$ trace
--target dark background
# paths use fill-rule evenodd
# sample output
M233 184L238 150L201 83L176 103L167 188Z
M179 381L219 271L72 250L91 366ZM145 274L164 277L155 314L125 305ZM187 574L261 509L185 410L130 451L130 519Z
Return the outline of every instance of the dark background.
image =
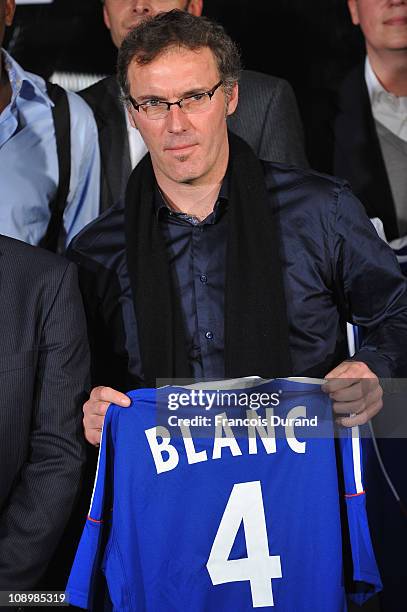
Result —
M363 47L358 29L353 27L347 12L346 0L244 0L205 0L203 13L220 21L241 47L244 67L287 78L297 91L309 86L318 87L333 84L351 64L360 59L363 53ZM5 46L26 69L48 77L55 71L107 74L114 72L116 53L102 19L102 8L100 0L55 0L51 5L18 6L13 27L8 32Z

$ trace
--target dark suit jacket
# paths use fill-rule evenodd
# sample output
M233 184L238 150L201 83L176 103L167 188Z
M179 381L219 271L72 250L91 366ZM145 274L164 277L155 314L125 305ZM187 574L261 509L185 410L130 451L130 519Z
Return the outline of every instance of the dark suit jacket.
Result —
M390 185L381 151L364 76L364 64L354 68L344 79L337 90L315 92L310 97L303 116L306 135L307 156L313 168L347 179L350 183L353 190L362 202L369 217L379 217L383 222L388 240L398 236L395 206Z
M304 151L304 141L302 127L294 94L290 84L282 79L251 71L243 71L240 83L238 110L228 119L228 127L247 142L253 149L258 157L267 161L277 161L304 167L308 166ZM126 124L123 106L119 100L119 87L115 77L111 76L78 93L83 97L93 110L98 128L102 170L101 183L101 211L124 199L125 190L131 171L131 166Z
M84 455L84 447L81 423L81 407L88 376L89 362L85 322L75 267L65 260L50 253L0 235L0 335L1 339L0 372L0 590L33 589L41 577L57 545L69 516L79 486Z

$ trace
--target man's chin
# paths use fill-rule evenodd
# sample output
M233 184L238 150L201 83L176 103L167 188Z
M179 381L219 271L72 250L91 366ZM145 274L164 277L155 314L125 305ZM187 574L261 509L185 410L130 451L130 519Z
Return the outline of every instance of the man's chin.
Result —
M174 183L183 184L192 184L199 180L204 173L204 169L201 163L197 163L197 159L192 162L192 160L181 161L173 159L170 163L165 163L157 164L157 170Z
M175 182L179 184L193 184L197 181L198 181L201 175L199 173L191 172L185 172L183 173L174 173L171 178Z
M192 184L197 181L200 177L200 175L201 174L190 171L192 172L177 173L177 176L173 178L180 184Z
M200 169L196 167L196 164L188 163L188 155L183 159L177 158L177 162L173 166L171 174L173 179L174 180L179 183L192 183L200 177L202 173Z

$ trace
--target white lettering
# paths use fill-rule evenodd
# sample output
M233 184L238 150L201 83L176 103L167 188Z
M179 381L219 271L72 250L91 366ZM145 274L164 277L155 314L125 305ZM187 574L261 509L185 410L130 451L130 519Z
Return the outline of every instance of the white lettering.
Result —
M180 427L182 434L187 457L188 463L190 464L194 464L208 460L207 454L205 450L196 453L196 451L189 426L182 424L181 423Z
M249 447L249 454L257 454L257 439L256 432L258 432L267 454L274 453L276 452L276 448L275 429L272 420L274 415L272 408L266 410L267 431L260 423L260 421L256 412L251 410L246 411L248 419L254 419L254 424L250 423L248 427Z
M287 418L288 425L285 426L285 430L287 441L290 447L294 452L299 453L305 453L306 449L306 442L300 442L296 437L294 428L295 428L294 422L296 418L300 418L301 417L306 418L306 406L297 406L289 411Z
M164 427L158 426L145 431L145 432L155 464L157 472L157 474L173 470L179 464L179 456L177 450L170 443L171 437L168 430ZM163 453L168 453L168 460L163 459ZM158 442L158 438L162 439L161 443Z
M223 448L228 446L233 456L243 455L234 436L231 427L227 423L227 417L226 413L216 415L216 425L212 459L220 459L222 455L222 448ZM226 437L222 436L224 432Z

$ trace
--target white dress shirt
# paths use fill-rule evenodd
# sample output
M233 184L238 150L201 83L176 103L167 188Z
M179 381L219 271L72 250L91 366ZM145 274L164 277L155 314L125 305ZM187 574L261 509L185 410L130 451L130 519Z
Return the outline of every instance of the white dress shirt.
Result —
M396 96L390 92L386 91L379 81L372 68L368 58L366 56L365 67L365 78L371 103L372 111L374 118L394 134L407 143L407 96L400 97Z
M127 110L125 110L125 113L127 129L129 145L131 165L133 170L139 162L144 156L147 152L147 148L141 135L139 131L130 124L129 116Z

